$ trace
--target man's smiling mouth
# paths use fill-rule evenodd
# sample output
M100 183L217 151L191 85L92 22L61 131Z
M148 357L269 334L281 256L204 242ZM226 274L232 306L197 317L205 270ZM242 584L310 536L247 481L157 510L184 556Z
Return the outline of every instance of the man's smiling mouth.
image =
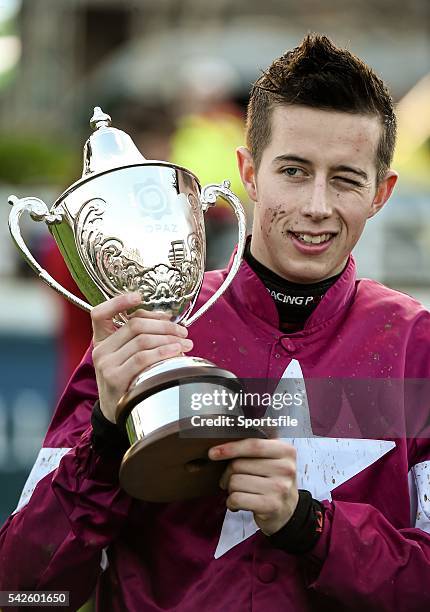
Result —
M333 233L309 234L309 233L296 232L290 231L289 233L299 240L305 244L321 244L327 242L332 239L336 235Z

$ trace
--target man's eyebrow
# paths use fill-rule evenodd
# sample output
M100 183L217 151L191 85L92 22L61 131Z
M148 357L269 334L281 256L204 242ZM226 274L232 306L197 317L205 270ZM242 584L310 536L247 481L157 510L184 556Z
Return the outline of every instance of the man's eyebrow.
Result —
M309 165L312 165L310 161L308 160L295 155L285 154L284 155L280 155L274 158L273 163L285 162L289 161L294 162L301 163Z

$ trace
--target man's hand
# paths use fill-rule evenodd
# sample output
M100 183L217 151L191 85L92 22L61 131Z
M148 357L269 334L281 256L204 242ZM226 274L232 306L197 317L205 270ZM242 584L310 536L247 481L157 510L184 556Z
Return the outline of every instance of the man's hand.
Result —
M117 329L112 321L113 317L138 305L141 299L138 293L127 293L102 303L92 310L91 315L93 330L93 359L99 393L100 408L106 418L115 424L116 404L129 387L134 378L146 368L164 359L177 356L192 349L193 341L186 339L188 330L183 326L170 322L167 315L160 313L152 313L139 309L123 327Z
M228 490L229 494L226 504L231 511L243 510L253 511L255 521L264 534L271 535L283 527L292 516L297 505L299 497L296 481L296 451L294 447L279 440L251 438L227 443L210 449L208 457L212 460L231 460L220 481L221 488Z

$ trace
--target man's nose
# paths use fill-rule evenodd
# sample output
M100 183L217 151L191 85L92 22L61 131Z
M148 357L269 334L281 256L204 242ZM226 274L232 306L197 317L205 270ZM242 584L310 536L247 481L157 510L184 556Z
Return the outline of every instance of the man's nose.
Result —
M304 215L315 220L320 220L328 218L332 215L332 207L329 198L327 185L325 180L319 179L320 180L315 180L312 186L312 192L307 196L309 198L304 206L302 211Z

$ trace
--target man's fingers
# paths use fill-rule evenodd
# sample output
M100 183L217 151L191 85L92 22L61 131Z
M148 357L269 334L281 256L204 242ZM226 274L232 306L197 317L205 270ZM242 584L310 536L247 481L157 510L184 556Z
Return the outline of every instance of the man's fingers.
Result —
M247 510L259 514L265 515L279 510L280 504L270 497L266 495L242 492L234 492L226 499L226 507L232 511Z
M162 345L150 350L146 350L135 354L128 359L120 369L127 372L129 377L128 386L138 374L139 375L142 370L162 360L181 355L184 349L180 343L170 344Z
M183 326L172 322L170 316L162 312L135 311L141 303L141 296L138 292L124 294L111 299L95 307L91 314L93 329L93 349L92 354L102 411L109 420L115 423L115 412L118 400L129 387L130 383L146 368L164 359L180 355L192 349L193 343L186 339L189 331ZM127 321L118 329L112 321L119 313L127 313Z
M193 347L193 342L186 338L179 338L173 335L147 334L140 334L129 341L116 351L111 353L111 356L115 365L120 366L124 364L132 356L144 351L148 351L163 345L181 344L181 350L185 352L190 351Z
M103 340L108 336L112 334L116 329L111 320L120 313L128 311L132 311L129 315L130 319L138 318L169 321L171 316L166 313L161 311L149 311L140 307L133 311L133 309L141 304L141 295L137 292L129 292L103 302L92 310L91 316L93 324L94 336L95 343Z
M294 447L280 440L272 439L249 438L241 440L227 443L219 446L213 447L209 450L209 458L213 460L219 460L232 459L240 457L276 459L289 456L295 461L296 456L296 452Z
M115 328L111 320L118 314L129 309L137 306L141 300L139 293L135 292L131 293L126 293L101 303L101 304L92 309L91 316L93 328L94 342L100 342L110 335L111 335Z
M112 353L120 349L128 342L139 335L146 334L172 335L177 336L178 340L187 336L188 332L187 328L182 325L165 320L160 321L160 319L144 317L134 317L119 329L115 329L115 333L110 333L103 340L103 354L108 353ZM97 347L99 341L94 338L95 347L93 357L96 357L98 352Z
M233 474L246 474L258 476L272 477L273 476L291 476L295 474L295 464L293 460L279 459L251 459L241 458L230 461L222 477L222 482L226 483Z
M169 336L175 336L177 340L185 339L188 334L188 330L182 326L165 320L163 321L153 319L139 318L133 318L113 334L104 340L103 345L104 345L103 352L111 353L120 349L127 343L140 336L150 335Z
M234 492L244 492L258 494L267 494L272 492L273 488L270 478L245 474L232 474L228 479L224 474L220 482L221 488L228 490L230 494Z
M141 318L149 318L163 320L170 320L170 315L165 312L161 311L155 311L157 310L151 311L143 309L145 308L140 307L130 314L130 318L140 317Z

